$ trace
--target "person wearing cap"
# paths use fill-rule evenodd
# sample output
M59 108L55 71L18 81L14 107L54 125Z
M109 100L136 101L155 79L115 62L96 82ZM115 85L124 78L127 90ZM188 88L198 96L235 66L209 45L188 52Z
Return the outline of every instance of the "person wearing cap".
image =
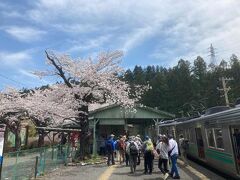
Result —
M145 138L145 140L143 144L144 162L144 174L148 174L146 173L152 174L153 164L153 148L154 150L153 144L151 140L147 135Z

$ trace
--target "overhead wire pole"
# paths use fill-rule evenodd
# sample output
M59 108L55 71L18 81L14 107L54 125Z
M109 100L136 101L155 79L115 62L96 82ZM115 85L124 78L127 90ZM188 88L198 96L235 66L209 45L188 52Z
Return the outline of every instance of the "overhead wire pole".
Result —
M222 83L222 87L224 87L222 89L218 88L216 88L220 91L223 91L224 93L224 94L226 105L227 106L229 107L230 105L228 95L228 93L231 89L231 87L227 87L227 82L234 79L230 78L226 78L222 77L219 79Z

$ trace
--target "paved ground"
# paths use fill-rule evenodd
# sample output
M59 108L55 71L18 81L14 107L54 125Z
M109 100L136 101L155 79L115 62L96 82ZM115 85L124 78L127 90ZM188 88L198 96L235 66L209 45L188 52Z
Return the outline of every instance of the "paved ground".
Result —
M137 171L134 175L130 173L130 168L122 165L117 165L108 167L104 164L100 165L82 166L74 167L66 167L59 169L54 172L47 175L41 178L42 179L54 180L52 179L63 180L67 179L70 180L80 180L78 179L87 180L137 180L135 179L142 180L161 180L163 176L159 171L157 167L157 161L154 162L154 169L152 175L143 175L143 160L140 166L137 167ZM208 170L203 167L199 167L196 163L190 162L190 166L181 166L182 162L180 160L179 164L179 168L181 179L188 180L208 179L219 180L225 180L221 177Z

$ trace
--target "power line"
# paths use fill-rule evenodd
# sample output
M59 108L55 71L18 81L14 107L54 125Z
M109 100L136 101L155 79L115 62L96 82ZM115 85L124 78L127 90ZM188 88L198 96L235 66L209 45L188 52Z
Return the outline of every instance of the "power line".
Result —
M1 77L5 79L9 80L16 83L17 84L23 86L27 86L27 85L12 79L4 75L0 74L0 78Z

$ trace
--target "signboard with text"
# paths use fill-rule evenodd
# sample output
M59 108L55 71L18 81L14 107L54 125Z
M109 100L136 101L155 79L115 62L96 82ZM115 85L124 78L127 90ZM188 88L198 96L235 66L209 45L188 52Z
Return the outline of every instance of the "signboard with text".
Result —
M3 159L3 155L4 141L5 126L6 127L4 124L0 124L0 165L2 165Z

